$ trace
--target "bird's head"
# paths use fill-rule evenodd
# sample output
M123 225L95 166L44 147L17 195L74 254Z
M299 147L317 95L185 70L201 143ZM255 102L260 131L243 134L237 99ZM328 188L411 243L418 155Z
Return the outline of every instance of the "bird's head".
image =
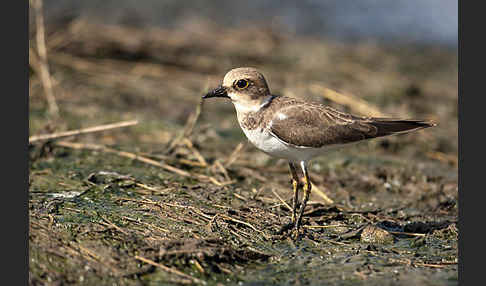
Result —
M260 106L264 100L271 95L268 86L264 77L260 72L253 68L245 67L231 69L224 77L222 84L209 92L203 96L203 99L214 97L226 97L231 99L237 109L239 107L247 109L254 109Z

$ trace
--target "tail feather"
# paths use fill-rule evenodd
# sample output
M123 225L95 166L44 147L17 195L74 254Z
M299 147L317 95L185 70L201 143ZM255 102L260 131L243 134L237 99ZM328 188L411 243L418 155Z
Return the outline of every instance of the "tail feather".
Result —
M367 123L377 128L377 134L374 136L378 137L396 134L401 134L410 132L430 127L436 126L437 124L433 122L429 121L421 120L403 120L399 119L379 118L373 118L371 122Z

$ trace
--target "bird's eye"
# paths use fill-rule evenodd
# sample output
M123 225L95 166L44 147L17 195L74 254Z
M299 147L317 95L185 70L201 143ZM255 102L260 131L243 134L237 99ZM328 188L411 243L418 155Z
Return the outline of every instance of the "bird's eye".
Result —
M236 82L236 87L239 89L244 89L248 87L249 86L249 82L248 81L244 79L241 79Z

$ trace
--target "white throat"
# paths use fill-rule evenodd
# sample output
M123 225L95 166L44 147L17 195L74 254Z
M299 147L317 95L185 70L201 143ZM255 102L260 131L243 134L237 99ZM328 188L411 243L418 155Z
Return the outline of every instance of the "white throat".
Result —
M267 96L258 104L254 104L250 103L235 101L231 100L234 105L237 112L237 113L241 113L256 112L260 110L262 108L268 105L275 96Z

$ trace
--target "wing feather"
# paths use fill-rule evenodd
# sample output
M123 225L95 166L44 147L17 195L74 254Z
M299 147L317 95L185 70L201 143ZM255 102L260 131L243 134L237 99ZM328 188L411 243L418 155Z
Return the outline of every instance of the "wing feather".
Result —
M293 99L281 98L284 107L275 110L271 119L270 133L279 140L284 143L295 147L306 148L319 148L327 145L344 144L372 138L397 134L401 134L437 125L435 123L421 120L407 120L392 118L384 118L362 117L342 112L321 104L305 102Z

